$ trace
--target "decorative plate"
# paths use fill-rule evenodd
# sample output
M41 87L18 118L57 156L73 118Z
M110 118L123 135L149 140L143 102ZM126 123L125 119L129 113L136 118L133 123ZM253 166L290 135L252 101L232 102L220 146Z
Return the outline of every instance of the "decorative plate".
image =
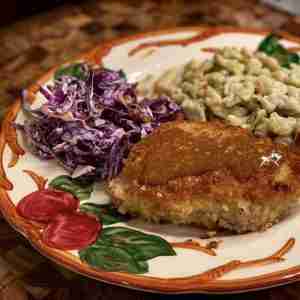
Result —
M225 293L242 292L290 283L300 279L300 243L298 233L300 226L300 210L296 208L288 218L264 232L239 235L230 235L208 239L199 239L200 233L194 230L166 231L165 225L159 226L145 226L129 220L125 221L109 205L110 200L100 183L92 188L87 186L82 189L69 179L61 176L67 173L53 161L41 161L29 152L20 134L16 132L12 122L21 122L25 119L20 109L19 98L10 109L3 122L0 138L0 207L3 214L13 227L24 235L36 249L53 261L81 274L109 283L147 291L165 293ZM185 63L193 57L198 59L211 57L213 49L224 46L243 46L254 50L267 33L257 30L245 30L229 28L200 28L176 29L146 33L104 43L89 53L80 57L81 60L99 63L112 69L123 69L131 82L139 81L149 74L158 75L172 66ZM103 227L96 242L88 247L77 251L58 250L43 242L42 237L46 231L44 223L31 221L19 215L16 206L20 200L29 194L48 185L70 191L86 199L80 203L81 215L100 215L103 223ZM40 85L52 80L54 70L51 70L29 89L37 106L42 96L37 92ZM300 39L282 33L285 46L295 49L299 48ZM94 232L85 232L88 239Z

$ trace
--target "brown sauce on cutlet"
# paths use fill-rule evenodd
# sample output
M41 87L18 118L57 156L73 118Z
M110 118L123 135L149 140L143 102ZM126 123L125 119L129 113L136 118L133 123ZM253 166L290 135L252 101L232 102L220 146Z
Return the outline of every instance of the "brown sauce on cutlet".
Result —
M275 169L280 167L281 163L285 160L286 152L286 147L282 145L273 144L271 140L266 138L257 138L253 136L245 130L237 127L227 126L217 123L210 123L178 122L159 129L137 146L129 158L123 173L126 176L137 179L141 184L156 185L166 184L169 181L176 178L188 176L198 176L207 172L224 169L229 170L232 176L242 181L247 181L251 176L255 176L258 172L267 175L273 175ZM273 161L269 159L274 153L279 159Z

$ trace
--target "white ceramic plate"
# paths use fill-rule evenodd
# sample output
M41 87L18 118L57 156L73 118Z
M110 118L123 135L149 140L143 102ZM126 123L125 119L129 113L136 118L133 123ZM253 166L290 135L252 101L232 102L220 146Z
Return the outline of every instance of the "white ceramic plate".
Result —
M199 240L195 234L157 233L157 227L147 227L145 232L160 236L170 243L177 255L173 256L160 256L147 260L149 271L141 275L123 272L110 272L95 268L81 261L78 256L78 251L62 251L46 246L41 239L42 226L23 218L17 214L16 207L18 201L37 188L36 183L43 185L43 178L49 181L66 172L53 161L46 162L38 159L28 151L21 136L17 134L11 124L15 119L20 123L25 119L20 109L20 103L18 99L8 113L3 123L0 139L1 168L0 173L0 207L7 220L31 242L33 246L43 254L58 263L79 273L105 282L153 292L172 293L232 293L265 288L295 281L300 278L300 242L298 238L298 231L300 227L300 210L296 209L289 217L265 232L221 237L210 239L216 241L222 241L216 250L206 253L204 247L210 240ZM267 32L254 30L239 30L231 28L202 28L175 29L143 34L102 44L90 53L83 55L81 59L97 62L102 62L105 67L124 70L130 81L137 81L149 74L158 75L170 67L185 63L192 58L203 59L212 56L211 49L226 46L243 46L254 50ZM93 193L90 200L97 203L108 202L109 198L99 184ZM284 34L284 44L289 47L299 47L299 39ZM37 84L43 84L51 79L54 71L50 71ZM41 100L41 96L37 92L34 105L38 105ZM36 94L39 85L34 85L29 91ZM129 226L125 222L111 226ZM194 243L185 241L192 238ZM139 226L138 231L144 231ZM31 173L24 173L28 169Z

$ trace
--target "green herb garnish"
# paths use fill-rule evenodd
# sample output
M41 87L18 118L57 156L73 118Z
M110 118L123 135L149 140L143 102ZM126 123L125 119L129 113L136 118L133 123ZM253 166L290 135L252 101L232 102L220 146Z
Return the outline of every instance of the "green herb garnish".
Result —
M79 79L85 80L87 76L86 71L85 73L84 67L82 63L76 63L74 64L68 65L60 68L55 72L54 77L56 79L57 79L62 76L71 76L75 77Z
M300 56L296 53L291 53L279 42L281 38L274 34L270 34L259 44L258 51L263 52L272 57L276 58L282 67L289 68L292 63L296 64L300 64Z

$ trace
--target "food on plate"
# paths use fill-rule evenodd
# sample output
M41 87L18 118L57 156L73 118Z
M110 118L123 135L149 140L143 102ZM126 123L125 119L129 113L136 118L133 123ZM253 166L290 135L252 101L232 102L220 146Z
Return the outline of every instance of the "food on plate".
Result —
M52 199L58 191L43 190L27 195L18 205L19 214L34 221L48 223L46 241L56 244L51 235L64 225L68 237L73 219L84 221L84 216L76 212L78 205L77 199L87 199L93 191L92 183L98 180L109 180L108 187L120 212L140 216L148 220L181 224L195 224L211 229L223 228L238 232L262 230L279 221L297 201L299 194L300 152L295 145L300 127L300 57L296 54L289 53L274 35L270 35L260 44L257 52L231 47L219 48L212 58L202 61L193 60L183 66L169 70L151 85L147 79L138 85L129 82L122 70L116 71L81 62L65 66L56 71L52 80L39 88L40 107L32 108L27 101L31 97L25 90L22 100L23 111L26 116L24 123L16 125L23 133L32 152L42 159L57 160L72 176L61 176L50 182L49 187L71 192L55 203ZM91 231L84 243L94 238L93 226ZM185 116L193 121L181 121Z
M16 126L25 134L27 142L35 154L44 160L54 159L58 162L75 177L84 175L104 179L111 178L118 174L122 166L122 161L127 155L131 146L149 133L161 123L174 120L181 114L181 109L178 105L164 97L153 99L138 98L136 94L135 85L128 82L124 73L82 63L78 63L58 70L55 74L53 82L41 87L39 91L43 101L42 105L37 109L30 108L26 100L30 96L25 92L23 96L23 109L27 116L23 125L19 124Z
M256 136L270 136L277 142L292 143L297 136L300 129L300 68L298 55L290 53L278 43L274 36L270 36L259 46L259 51L255 52L243 48L227 47L218 49L212 58L203 60L194 59L183 66L175 67L167 71L156 80L146 79L140 84L139 91L144 94L167 95L182 107L188 118L192 120L207 121L218 119L222 120L229 124L251 130Z
M252 135L248 130L218 122L203 122L181 121L164 124L133 147L121 173L109 183L109 191L113 198L113 202L120 212L138 216L150 221L159 222L170 222L180 224L193 224L212 229L223 228L240 233L251 231L264 230L284 217L297 202L297 198L300 194L300 151L295 147L274 143L270 138L258 138Z

